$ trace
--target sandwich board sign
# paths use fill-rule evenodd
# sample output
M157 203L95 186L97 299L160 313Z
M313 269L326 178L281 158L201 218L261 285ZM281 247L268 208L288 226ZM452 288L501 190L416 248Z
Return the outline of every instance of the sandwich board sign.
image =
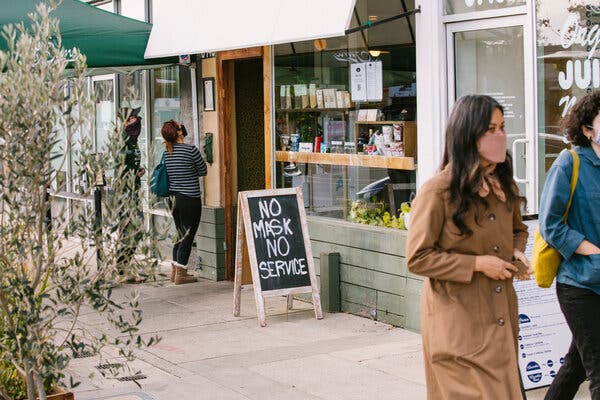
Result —
M240 192L238 196L238 209L234 290L234 316L240 316L242 275L244 264L244 251L248 254L258 317L261 326L266 326L266 319L264 303L264 297L288 295L288 308L291 308L291 295L311 292L316 319L323 318L307 224L302 193L300 188L277 189Z

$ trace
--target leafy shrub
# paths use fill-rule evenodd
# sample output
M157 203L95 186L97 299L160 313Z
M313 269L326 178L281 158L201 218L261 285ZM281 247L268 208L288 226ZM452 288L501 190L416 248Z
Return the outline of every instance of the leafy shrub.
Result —
M410 207L409 203L405 202L402 203L400 209L400 215L397 217L388 212L385 203L381 202L374 203L361 200L352 202L350 213L350 220L357 223L399 229L406 229L404 217L406 213L410 212Z

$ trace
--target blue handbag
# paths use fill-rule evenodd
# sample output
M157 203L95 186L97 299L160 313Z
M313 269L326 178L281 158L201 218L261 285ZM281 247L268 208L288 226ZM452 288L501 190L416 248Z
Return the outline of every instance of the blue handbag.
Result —
M157 196L162 197L168 197L170 193L169 190L169 180L166 166L164 160L165 155L163 151L160 163L153 169L150 185L151 192Z

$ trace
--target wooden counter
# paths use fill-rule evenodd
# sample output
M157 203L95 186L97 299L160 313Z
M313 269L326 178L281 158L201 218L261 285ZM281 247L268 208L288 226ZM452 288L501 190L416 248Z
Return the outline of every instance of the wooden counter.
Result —
M318 164L367 167L396 169L405 170L415 170L414 157L408 157L372 156L371 155L355 154L322 153L306 152L276 151L276 161L281 162L289 162L313 164Z

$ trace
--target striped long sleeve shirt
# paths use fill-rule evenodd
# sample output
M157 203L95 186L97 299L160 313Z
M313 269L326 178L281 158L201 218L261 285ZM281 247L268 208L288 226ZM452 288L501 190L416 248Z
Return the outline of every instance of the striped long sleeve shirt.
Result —
M166 166L169 179L169 189L171 193L179 193L191 197L200 198L200 187L198 178L207 174L207 169L205 161L202 158L198 149L193 145L181 143L174 144L172 153L166 152L164 160Z

